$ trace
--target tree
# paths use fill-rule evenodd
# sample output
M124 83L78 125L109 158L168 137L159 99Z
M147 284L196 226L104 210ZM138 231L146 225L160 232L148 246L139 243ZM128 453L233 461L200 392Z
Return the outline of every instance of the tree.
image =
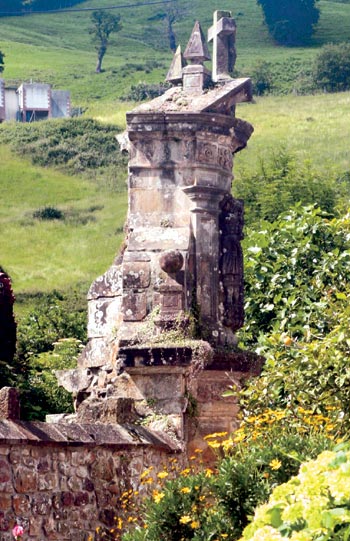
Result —
M290 46L300 45L308 42L314 30L314 28L319 18L319 10L315 5L318 0L257 0L263 9L265 21L268 27L270 34L277 43Z
M91 18L93 25L90 30L97 54L98 60L97 59L96 73L101 73L102 62L109 43L110 34L113 33L119 32L122 28L119 15L116 16L102 10L97 10L92 13Z
M345 42L336 45L334 44L330 44L323 47L315 59L314 72L313 77L316 85L323 90L332 92L350 90L350 43Z
M165 29L169 47L171 51L175 52L177 47L175 31L174 30L174 24L185 17L187 13L187 8L179 6L178 2L175 0L172 4L164 3L164 7L162 11L157 13L153 16L148 19L150 21L163 21L165 25Z

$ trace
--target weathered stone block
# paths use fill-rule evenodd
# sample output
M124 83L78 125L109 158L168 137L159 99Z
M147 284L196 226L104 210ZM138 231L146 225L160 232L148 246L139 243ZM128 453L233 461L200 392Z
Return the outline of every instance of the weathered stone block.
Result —
M28 493L37 491L38 485L37 479L38 477L37 472L28 469L23 467L19 467L16 471L14 478L14 484L15 490L19 493Z
M39 474L38 481L38 490L41 491L51 491L58 488L57 484L57 480L55 474L51 473L50 474L40 475Z
M98 457L91 467L91 473L92 479L96 478L101 480L102 479L106 481L111 481L113 478L115 473L114 468L114 464L112 458L104 457Z
M74 505L74 494L71 492L63 492L62 495L61 500L62 498L62 505L65 506L69 507Z
M108 271L103 275L99 277L94 281L89 290L88 295L88 300L97 299L103 297L115 297L121 294L122 290L121 288L122 284L121 269L119 265L112 265Z
M0 511L0 530L1 532L5 532L9 531L10 527L10 522L9 517L4 514L4 512Z
M16 516L20 516L29 512L31 507L29 496L22 494L18 495L14 495L12 498L12 503L14 512Z
M90 301L88 307L89 312L88 325L88 338L99 338L115 334L121 318L121 310L122 296L110 298L102 298Z
M123 306L122 310L124 319L124 321L142 321L146 317L147 313L147 298L145 293L126 292L123 296Z
M145 262L135 262L131 263L123 263L123 287L126 289L144 289L149 287L150 283L150 267L149 263Z
M87 505L89 502L89 496L87 492L79 492L75 494L75 497L74 504L79 507Z
M7 462L7 461L0 459L0 483L7 483L11 478L11 470Z
M37 515L48 515L52 507L52 505L51 498L46 494L35 494L32 499L32 511L34 516Z
M5 512L10 510L12 507L12 499L10 494L8 494L0 493L0 509Z

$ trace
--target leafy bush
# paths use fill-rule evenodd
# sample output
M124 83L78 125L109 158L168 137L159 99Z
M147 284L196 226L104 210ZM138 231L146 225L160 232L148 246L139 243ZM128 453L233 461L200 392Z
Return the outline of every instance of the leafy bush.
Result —
M129 93L123 97L124 100L139 101L143 101L152 99L157 97L163 94L171 86L166 83L151 84L143 83L138 83L140 84L131 86Z
M22 389L22 394L24 406L22 413L26 418L44 420L46 414L63 413L69 413L74 411L72 395L62 388L58 386L55 374L55 370L67 369L76 367L77 357L83 347L81 341L74 338L63 338L52 344L53 350L39 354L30 358L28 379Z
M350 534L350 451L348 445L342 445L335 448L333 452L329 451L322 452L316 460L301 465L299 476L291 478L288 483L281 485L274 490L268 503L257 509L253 522L245 529L242 541L282 541L287 538L296 541L346 541Z
M60 220L64 218L64 215L62 211L54 207L44 207L33 212L33 217L34 219L47 220Z
M337 206L349 198L349 189L346 182L339 182L336 176L330 172L322 174L315 170L308 161L300 163L296 160L295 156L281 147L267 159L261 161L257 172L251 176L246 175L243 171L239 179L235 180L234 192L235 196L244 200L245 204L245 218L247 224L255 224L261 220L272 222L276 220L282 212L286 211L298 203L305 205L315 204L328 213L333 214L337 213Z
M30 157L33 163L42 166L55 166L71 174L84 174L93 179L99 176L113 172L114 181L121 188L120 177L125 177L127 160L122 154L115 136L121 129L116 126L103 124L91 119L77 118L69 119L56 119L35 124L5 123L0 126L0 140L10 144L15 151Z
M53 343L62 338L75 338L84 342L86 339L86 309L85 302L76 291L70 291L64 294L54 290L52 293L42 295L36 299L36 307L25 316L18 321L17 336L17 356L21 359L24 364L29 357L41 353L54 350Z
M270 63L261 59L252 69L250 75L252 79L253 83L253 93L259 96L261 96L271 91L273 84L273 77Z
M22 417L28 419L43 419L47 413L72 411L72 400L70 395L57 386L56 379L53 371L57 369L73 367L82 342L86 341L86 311L85 298L77 291L70 291L65 294L55 291L48 294L40 294L35 299L35 306L28 314L19 319L17 331L17 352L10 375L10 382L21 390Z
M242 334L243 341L252 348L258 342L258 352L266 357L266 361L261 376L250 383L240 394L240 405L246 416L261 414L268 409L290 411L292 416L298 417L299 407L331 419L333 437L345 436L350 426L349 313L347 302L349 290L350 262L350 215L337 219L329 219L313 208L297 209L283 215L273 224L267 224L264 231L250 233L246 254L246 313L247 325Z
M325 91L333 92L344 91L350 89L350 43L345 42L336 45L332 44L325 45L321 50L316 57L314 67L314 80L317 87Z
M245 242L245 296L246 324L242 338L246 346L252 346L260 335L268 334L272 332L289 333L296 339L301 339L309 332L323 336L332 329L332 325L329 312L325 309L331 306L331 302L346 294L350 272L350 216L330 219L315 207L297 207L283 214L273 224L265 223L261 231L248 230Z
M303 339L298 339L291 333L287 335L279 332L274 332L270 336L262 338L260 350L266 357L266 363L259 379L250 383L240 395L241 406L245 412L256 415L268 408L289 410L292 416L297 416L299 410L313 411L315 415L326 416L330 419L329 432L335 437L347 436L350 426L350 378L349 319L350 311L347 306L340 307L339 303L333 304L327 309L328 323L332 328L328 333L323 335L314 329L308 329ZM342 304L347 304L345 299Z
M301 461L314 457L320 452L332 444L330 440L317 430L301 438L295 425L290 428L286 422L286 431L281 431L280 426L269 418L268 429L256 434L254 438L240 443L243 431L227 439L227 433L214 434L206 438L210 446L219 453L223 453L216 469L206 468L198 459L200 452L196 449L196 455L191 457L192 465L177 473L177 478L168 480L172 474L168 469L151 476L149 469L142 476L142 482L151 487L152 497L143 499L141 505L134 507L131 501L121 503L120 507L128 509L127 523L135 525L123 536L124 541L180 541L217 539L221 538L238 539L257 505L267 500L274 487L297 473ZM116 531L123 529L122 518L118 517ZM130 491L125 497L130 498Z

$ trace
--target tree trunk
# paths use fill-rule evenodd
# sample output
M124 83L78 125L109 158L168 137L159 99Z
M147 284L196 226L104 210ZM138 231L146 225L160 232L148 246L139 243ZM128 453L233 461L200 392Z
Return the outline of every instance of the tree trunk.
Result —
M98 58L96 67L95 72L97 73L101 73L102 69L102 64L103 58L106 52L107 47L105 46L101 46L98 51Z

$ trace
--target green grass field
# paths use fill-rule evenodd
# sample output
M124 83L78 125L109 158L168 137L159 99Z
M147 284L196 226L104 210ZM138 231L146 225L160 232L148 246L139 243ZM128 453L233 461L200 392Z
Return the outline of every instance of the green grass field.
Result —
M5 147L0 148L2 196L0 202L0 226L1 230L0 243L1 265L8 271L13 280L14 289L18 292L31 292L48 291L52 289L66 289L69 285L91 281L99 274L105 271L111 263L123 237L121 230L126 215L126 194L114 194L112 198L109 193L98 191L94 184L81 178L68 176L54 170L31 166L30 161L17 158ZM64 220L47 221L32 219L33 211L48 206L53 206L65 212L68 217Z

